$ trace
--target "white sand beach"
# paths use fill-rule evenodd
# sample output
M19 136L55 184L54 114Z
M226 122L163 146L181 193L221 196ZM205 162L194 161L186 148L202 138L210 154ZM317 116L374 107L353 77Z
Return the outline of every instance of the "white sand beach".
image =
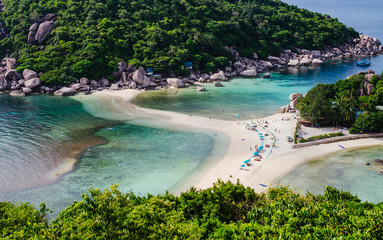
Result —
M298 165L317 157L335 152L345 150L338 145L342 145L346 149L366 146L379 145L383 144L383 139L363 139L325 144L297 149L291 149L291 143L286 140L288 136L293 136L296 124L295 114L278 114L259 119L248 120L244 121L227 121L209 118L194 116L166 111L142 108L129 103L139 92L138 90L132 90L106 91L97 92L91 95L102 96L122 101L123 105L117 104L115 108L120 108L123 113L128 107L130 113L136 116L145 117L151 117L165 122L172 125L187 126L193 128L210 130L222 132L229 137L230 143L226 153L217 163L205 172L205 174L197 179L192 179L192 184L186 187L206 188L212 186L218 179L235 182L239 179L242 184L252 187L258 192L266 191L275 179L287 173ZM263 146L270 145L259 152L262 157L261 161L255 161L253 155L256 145L261 147L263 141ZM316 135L319 129L304 128L309 136ZM321 129L321 134L327 133L332 129ZM256 131L247 129L252 125L256 125ZM250 159L249 166L243 162ZM260 132L263 136L264 140L260 140ZM187 189L179 189L183 191Z

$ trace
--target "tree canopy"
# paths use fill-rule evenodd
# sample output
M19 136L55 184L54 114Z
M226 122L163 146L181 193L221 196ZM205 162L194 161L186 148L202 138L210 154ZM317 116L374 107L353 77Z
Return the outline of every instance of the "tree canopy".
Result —
M353 128L352 132L380 132L383 128L383 114L382 110L379 106L383 106L383 79L377 74L368 74L364 73L351 76L344 80L340 80L332 84L319 84L312 88L299 103L298 107L303 117L309 118L314 124L318 124L326 126L344 126Z
M81 77L96 78L105 77L112 78L112 72L117 69L118 62L122 60L137 65L154 68L157 73L173 70L179 73L185 72L183 61L192 61L195 69L212 70L225 67L233 57L224 46L235 47L242 56L252 57L255 51L262 59L272 55L279 55L281 49L291 48L322 49L326 46L342 45L351 37L358 37L357 33L334 18L286 4L278 0L160 0L153 1L145 0L102 0L98 1L92 0L75 1L71 0L3 0L6 7L4 12L0 13L0 21L10 32L11 37L0 40L0 53L4 55L8 53L19 60L20 65L18 71L26 68L45 73L41 78L43 82L53 83L70 82ZM49 13L55 13L58 17L54 24L54 30L47 35L42 43L27 44L29 27Z
M82 200L73 204L61 212L57 218L48 224L44 217L47 211L44 204L38 212L30 204L20 204L16 206L9 203L0 203L0 234L2 238L9 239L289 239L327 239L331 238L360 239L381 239L383 235L382 227L383 221L383 204L362 203L355 195L327 186L323 195L313 195L308 193L304 196L285 187L273 188L269 189L267 193L256 193L250 188L246 188L240 184L226 183L218 181L213 187L203 190L197 190L193 188L179 196L172 195L139 197L131 193L122 193L114 186L103 191L96 189L90 188L89 193L82 195Z

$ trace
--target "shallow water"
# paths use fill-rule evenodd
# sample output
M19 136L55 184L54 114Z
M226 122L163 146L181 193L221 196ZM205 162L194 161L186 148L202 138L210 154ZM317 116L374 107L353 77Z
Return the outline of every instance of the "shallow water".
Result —
M125 192L132 191L137 195L156 194L162 194L168 190L177 191L176 187L185 190L189 183L185 180L190 174L203 173L204 169L199 169L208 162L213 162L220 158L219 155L208 156L214 153L215 145L221 136L174 130L170 128L154 128L135 125L123 121L131 118L128 112L122 109L118 112L111 111L103 111L101 102L91 101L83 105L79 102L69 98L46 96L12 97L0 94L0 139L0 201L23 202L29 201L37 206L44 201L53 212L50 218L55 216L72 202L81 199L81 193L86 193L89 187L104 189L113 184L120 184L119 189ZM73 171L63 175L57 169L69 160L73 162L80 158ZM99 117L93 116L84 110L85 105L89 108L98 109Z
M376 203L383 201L383 176L377 173L383 169L374 165L366 166L366 162L372 163L375 158L383 159L383 146L378 147L372 147L350 150L346 150L310 161L300 166L293 170L285 176L274 182L273 186L281 185L283 186L288 185L294 189L304 193L308 191L315 194L323 194L324 190L324 186L331 186L348 191L358 196L360 200Z
M113 184L119 184L119 190L126 192L133 191L136 195L159 194L164 194L166 190L171 190L173 186L182 180L205 160L213 149L214 139L208 135L195 133L190 133L137 126L124 123L103 128L94 133L108 142L99 146L90 147L83 152L75 171L65 175L60 182L46 186L19 192L9 198L12 202L21 201L27 201L37 204L44 201L54 212L53 216L76 200L81 200L81 193L86 193L90 186L101 189L109 188Z
M379 73L383 72L383 55L375 57L368 57L372 65L368 68L357 67L355 63L359 58L345 60L343 65L334 65L326 64L316 69L309 69L308 67L290 68L282 72L271 72L271 79L261 79L262 74L257 78L236 78L227 82L222 82L226 87L214 87L213 84L202 84L208 92L198 92L194 89L190 88L184 89L173 89L157 91L150 91L139 94L132 102L143 107L158 109L208 117L212 117L227 120L236 120L240 115L240 119L247 119L260 117L275 114L278 108L289 103L289 95L296 92L305 93L311 88L319 83L332 83L340 79L344 79L353 74L368 69L372 69Z

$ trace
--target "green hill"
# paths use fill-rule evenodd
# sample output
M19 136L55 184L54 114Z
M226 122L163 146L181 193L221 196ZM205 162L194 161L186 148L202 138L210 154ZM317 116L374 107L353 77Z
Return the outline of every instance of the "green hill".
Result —
M43 73L41 81L56 84L63 82L71 82L76 78L85 77L98 79L103 76L112 79L112 72L116 70L119 61L124 60L137 66L153 67L156 72L164 72L171 69L180 74L185 73L183 66L184 61L192 61L195 69L210 71L226 66L233 57L224 46L235 47L242 56L252 57L255 51L261 59L271 55L278 55L281 49L294 47L310 49L323 49L325 45L341 45L351 37L358 37L357 33L337 20L328 16L291 6L277 0L148 0L81 0L4 0L5 9L0 15L0 21L10 34L10 38L5 38L0 41L0 54L18 58L20 66L17 70L21 71L26 68ZM53 17L53 30L42 39L28 43L29 28L35 23L41 23Z

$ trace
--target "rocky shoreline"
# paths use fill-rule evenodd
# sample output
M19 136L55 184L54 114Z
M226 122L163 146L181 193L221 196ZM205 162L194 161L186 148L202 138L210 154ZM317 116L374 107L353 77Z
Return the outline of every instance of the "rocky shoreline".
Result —
M254 51L253 58L241 57L235 49L227 47L236 59L234 63L230 62L230 66L218 71L218 73L206 73L189 69L190 75L186 77L175 76L171 71L167 76L154 75L145 71L141 66L137 68L131 64L127 65L124 61L120 62L118 68L119 70L113 73L115 81L111 83L105 78L98 80L90 80L84 77L67 86L58 86L48 87L41 84L40 77L43 73L38 74L32 70L25 69L22 74L16 71L17 61L15 58L4 58L0 64L0 92L8 93L13 96L24 96L30 94L53 94L59 96L64 96L73 95L80 92L88 94L94 91L100 91L106 89L114 90L125 89L134 89L153 90L166 89L170 87L179 88L193 86L198 91L203 91L205 90L201 83L211 82L215 82L215 86L220 87L224 86L220 81L225 81L235 77L256 77L258 73L267 72L263 76L264 79L270 77L268 71L285 69L289 67L310 66L323 64L325 60L348 58L359 56L375 56L383 53L383 48L382 44L378 39L363 35L360 38L350 39L348 43L343 46L336 48L327 47L324 51L299 49L291 50L284 50L279 57L269 56L268 61L260 60ZM285 109L282 111L287 112L296 106L291 106L290 109ZM294 102L297 99L289 99Z

